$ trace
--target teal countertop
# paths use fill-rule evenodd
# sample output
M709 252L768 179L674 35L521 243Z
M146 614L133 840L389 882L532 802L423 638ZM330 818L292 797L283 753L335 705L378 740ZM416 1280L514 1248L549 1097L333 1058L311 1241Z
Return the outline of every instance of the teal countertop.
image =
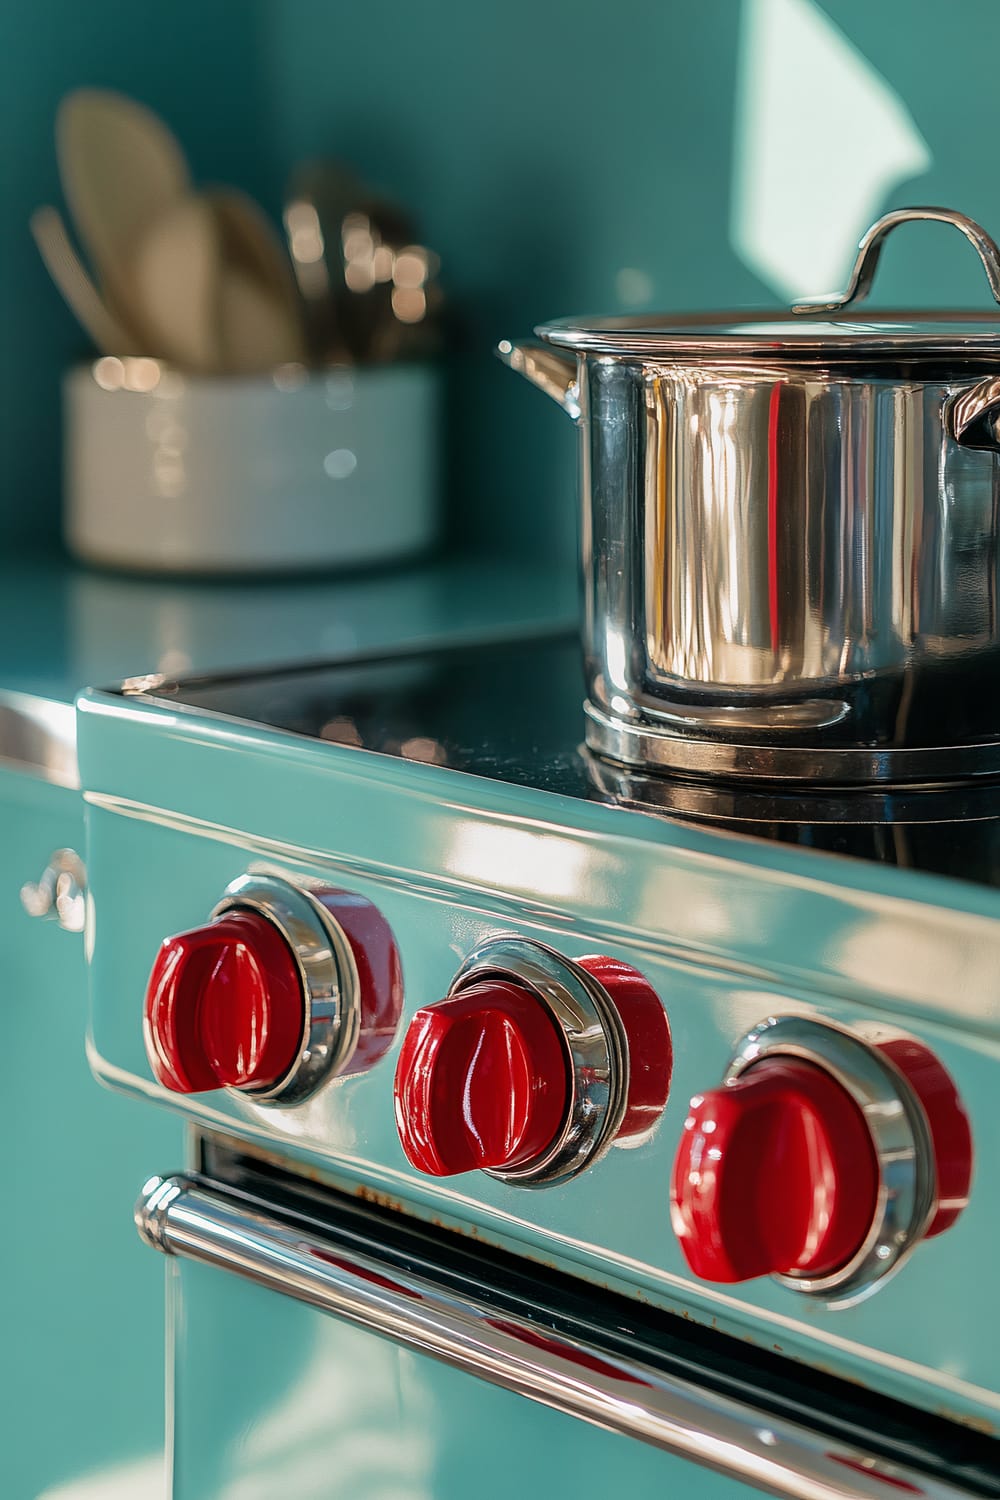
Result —
M140 578L89 570L57 555L11 556L0 565L0 690L69 705L84 686L111 686L128 677L163 671L170 675L351 656L406 641L431 643L445 639L522 635L578 619L573 570L545 562L479 555L453 556L413 566L343 577L256 580L243 582Z

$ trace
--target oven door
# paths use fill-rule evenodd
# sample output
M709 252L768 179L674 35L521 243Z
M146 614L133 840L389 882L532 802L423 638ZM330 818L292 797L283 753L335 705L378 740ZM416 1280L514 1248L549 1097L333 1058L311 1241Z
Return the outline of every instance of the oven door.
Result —
M173 1500L460 1500L552 1500L562 1495L698 1496L700 1500L732 1500L755 1489L810 1500L916 1495L938 1500L1000 1495L1000 1443L648 1307L304 1180L210 1138L201 1140L198 1173L146 1182L136 1219L146 1241L172 1258L168 1278L171 1337Z

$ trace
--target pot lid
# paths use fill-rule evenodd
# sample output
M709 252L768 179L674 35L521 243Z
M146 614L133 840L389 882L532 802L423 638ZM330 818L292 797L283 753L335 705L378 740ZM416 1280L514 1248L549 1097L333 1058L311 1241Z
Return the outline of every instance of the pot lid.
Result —
M538 327L537 335L550 344L575 351L660 358L764 357L778 355L784 360L851 361L872 356L897 360L931 355L987 359L1000 357L1000 305L991 310L914 310L877 312L869 319L859 318L855 307L870 291L885 238L892 229L904 222L927 220L952 224L978 251L995 303L1000 304L1000 246L976 223L962 214L941 208L917 207L896 210L881 218L863 235L846 291L800 302L787 311L700 313L564 319Z

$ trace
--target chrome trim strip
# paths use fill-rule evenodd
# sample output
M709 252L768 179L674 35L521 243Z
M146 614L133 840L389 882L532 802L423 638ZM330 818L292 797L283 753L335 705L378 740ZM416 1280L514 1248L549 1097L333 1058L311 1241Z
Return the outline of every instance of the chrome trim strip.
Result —
M296 1105L346 1068L356 1049L360 1031L359 978L356 964L348 939L329 911L307 888L267 874L249 873L232 881L211 913L212 920L231 910L250 909L274 923L291 949L299 969L305 1005L305 1023L299 1054L286 1075L270 1088L243 1088L230 1090L235 1096L282 1106Z
M54 784L76 790L80 788L76 743L76 718L74 704L54 701L24 693L2 690L0 694L0 763L26 771Z
M147 1181L136 1208L136 1224L143 1239L156 1250L230 1271L263 1288L279 1293L554 1409L655 1446L775 1495L800 1500L884 1500L889 1489L904 1489L927 1500L970 1500L975 1491L779 1418L770 1412L553 1330L546 1322L505 1310L468 1294L460 1296L444 1285L371 1254L287 1224L235 1197L186 1176Z

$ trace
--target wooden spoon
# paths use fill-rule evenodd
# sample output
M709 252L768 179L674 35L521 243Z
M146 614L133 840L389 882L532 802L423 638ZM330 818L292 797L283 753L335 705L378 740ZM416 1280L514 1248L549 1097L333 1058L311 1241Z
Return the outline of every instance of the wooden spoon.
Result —
M66 302L99 351L105 354L128 355L140 352L137 341L103 299L87 272L75 250L60 214L52 206L44 206L35 211L29 222L31 232L47 269Z
M143 322L164 356L183 369L203 373L254 373L305 357L298 301L291 270L275 233L253 201L233 190L217 189L201 194L189 194L167 207L141 238L134 260L132 279Z
M56 140L61 182L78 234L108 299L119 308L140 337L146 333L140 304L133 288L131 273L137 242L158 216L190 190L190 173L179 144L161 120L149 110L116 92L83 88L69 95L59 108L56 125Z
M214 212L225 270L225 305L222 315L222 342L231 368L245 371L270 369L281 363L303 361L307 355L301 309L291 265L274 227L251 197L233 189L214 189L205 195Z
M270 371L283 364L302 361L304 352L300 331L288 318L286 309L257 281L240 267L226 263L223 267L218 290L221 344L224 368L231 374L252 374Z
M203 373L218 372L224 363L220 329L219 290L223 258L220 228L212 204L202 195L189 194L170 203L139 238L129 270L129 278L141 325L147 330L154 350L184 370Z

